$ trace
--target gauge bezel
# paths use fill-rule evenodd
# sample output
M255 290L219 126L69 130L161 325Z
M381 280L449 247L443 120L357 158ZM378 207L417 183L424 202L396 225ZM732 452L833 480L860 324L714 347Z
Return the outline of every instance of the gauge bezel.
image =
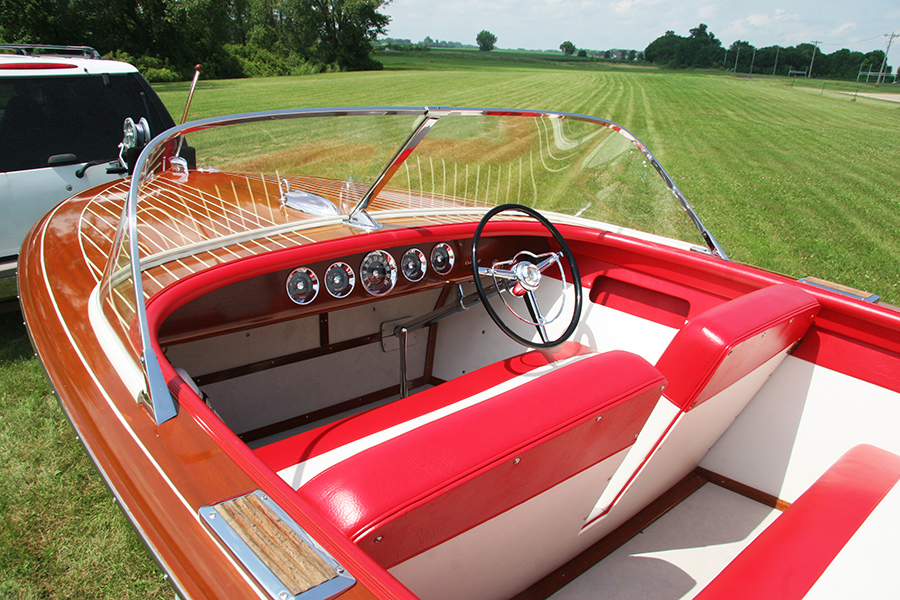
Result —
M332 297L340 299L348 296L355 289L356 277L354 270L350 265L342 261L338 261L333 263L326 269L323 277L325 288ZM348 274L348 288L342 293L338 293L331 289L329 275L333 268L342 268Z
M311 268L303 266L295 268L291 271L286 279L285 286L287 294L291 301L298 305L305 306L313 302L318 295L320 284L317 276ZM307 298L302 300L296 298L291 289L291 282L297 272L303 272L309 275L311 283L312 289L311 295Z
M432 250L430 256L430 264L432 269L438 274L443 276L449 274L455 265L456 256L454 251L450 244L445 242L437 243ZM439 248L446 250L449 258L446 267L440 268L435 263L435 254Z
M426 276L428 265L428 261L424 253L417 248L413 247L406 250L403 254L400 260L400 270L406 280L414 283L422 280ZM420 274L417 278L411 278L403 267L405 261L410 254L413 254L418 262Z
M385 250L374 250L365 255L360 264L359 272L362 285L366 292L373 296L382 296L393 290L397 283L398 271L397 263L391 254ZM382 289L378 288L372 289L365 276L365 271L364 266L370 258L380 257L386 262L386 273L383 279L389 281L389 287Z

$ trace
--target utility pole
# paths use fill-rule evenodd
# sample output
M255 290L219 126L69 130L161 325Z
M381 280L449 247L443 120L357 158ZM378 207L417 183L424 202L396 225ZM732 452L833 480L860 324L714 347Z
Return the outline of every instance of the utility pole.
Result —
M777 68L777 62L780 50L780 47L776 46L776 50L775 65L773 68L773 76L777 75L776 74Z
M812 41L813 44L814 42L814 50L811 61L809 69L807 73L807 77L808 79L811 75L812 70L818 44L823 42L819 41Z
M723 69L724 67L727 71L727 55L729 50L727 47L725 50L725 55L723 61Z
M739 58L740 46L738 44L737 48L737 51L735 61L734 73L737 73L738 60Z
M750 76L752 77L753 68L755 61L756 48L754 47L753 55L752 57L750 69Z
M877 83L880 85L883 81L885 65L886 65L887 55L890 49L890 47L894 38L900 37L900 34L896 34L892 32L891 34L885 34L884 37L888 38L886 51L884 57L879 74Z

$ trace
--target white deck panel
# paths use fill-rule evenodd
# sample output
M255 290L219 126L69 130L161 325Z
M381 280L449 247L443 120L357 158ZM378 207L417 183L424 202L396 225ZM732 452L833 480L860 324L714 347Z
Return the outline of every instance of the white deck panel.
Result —
M779 511L712 484L708 483L676 507L590 570L552 596L552 600L631 600L638 598L649 600L671 600L692 598L779 515Z

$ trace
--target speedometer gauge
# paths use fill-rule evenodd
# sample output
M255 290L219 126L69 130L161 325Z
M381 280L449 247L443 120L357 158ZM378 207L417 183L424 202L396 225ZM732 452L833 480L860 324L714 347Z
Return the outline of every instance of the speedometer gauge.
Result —
M391 291L397 282L397 265L392 255L382 249L368 253L364 258L360 267L360 275L363 286L367 292L375 296L383 295Z
M403 255L401 259L401 269L405 278L411 282L418 282L424 277L427 266L426 256L418 248L409 248Z
M286 282L286 287L288 295L293 302L302 305L308 304L314 300L318 293L319 289L319 282L317 277L313 271L307 267L300 267L293 270L289 275Z
M455 263L455 255L450 245L442 241L434 247L431 253L431 264L434 271L441 275L446 275L451 271Z
M343 262L335 262L327 270L324 277L326 290L335 298L344 298L355 288L355 275L351 267L347 264Z

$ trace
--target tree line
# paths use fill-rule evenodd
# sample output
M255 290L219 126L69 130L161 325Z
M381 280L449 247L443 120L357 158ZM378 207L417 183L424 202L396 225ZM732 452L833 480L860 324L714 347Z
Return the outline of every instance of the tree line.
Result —
M155 70L155 79L188 78L195 63L203 63L205 76L215 78L287 74L328 70L358 70L377 69L382 66L371 57L372 45L378 35L384 33L391 18L378 11L390 0L109 0L101 3L94 0L20 0L0 3L0 41L11 43L86 45L96 48L101 54L132 60L138 66Z
M851 80L856 80L860 71L880 71L885 55L881 49L866 53L842 49L827 55L810 42L788 47L771 46L758 48L746 41L738 40L726 49L705 24L701 23L698 27L691 29L688 37L679 36L672 31L667 31L648 45L644 53L645 60L670 68L680 69L691 68L719 68L747 74L752 68L754 73L787 75L792 71L806 73L812 64L811 77ZM891 66L885 65L885 73L891 73Z

